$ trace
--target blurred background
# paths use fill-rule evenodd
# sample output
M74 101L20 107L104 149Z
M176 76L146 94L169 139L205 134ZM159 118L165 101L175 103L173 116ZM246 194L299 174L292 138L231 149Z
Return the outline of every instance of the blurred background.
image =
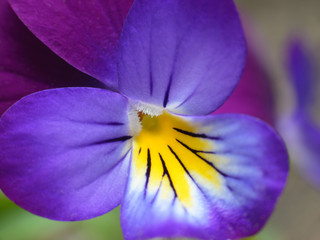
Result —
M320 67L320 0L270 0L266 1L250 0L237 0L236 2L250 32L254 39L254 47L260 60L271 79L276 98L276 112L280 115L288 109L294 98L292 87L288 83L288 70L286 64L288 44L292 38L299 38L314 56L319 70ZM122 240L122 236L119 217L119 209L93 220L71 223L50 221L33 215L17 207L0 192L0 240L104 240ZM263 230L252 239L261 240L320 240L320 190L313 187L300 176L295 166L291 163L291 170L287 186L271 218ZM314 109L315 116L320 121L320 114L318 114L320 107L320 96L317 100L319 108Z
M288 45L292 39L300 39L309 52L312 53L315 60L315 65L319 74L320 64L320 0L270 0L266 1L246 0L238 0L236 2L242 15L245 17L256 33L259 56L272 81L276 99L278 117L290 108L290 104L295 101L292 87L288 84L289 80L288 65L287 61L288 57ZM320 189L317 189L304 180L298 172L295 165L291 163L289 177L287 186L272 216L263 230L255 239L268 240L320 240ZM319 123L320 109L320 95L318 96L313 112ZM320 84L320 77L318 74L318 81ZM318 92L320 93L319 84L318 85Z

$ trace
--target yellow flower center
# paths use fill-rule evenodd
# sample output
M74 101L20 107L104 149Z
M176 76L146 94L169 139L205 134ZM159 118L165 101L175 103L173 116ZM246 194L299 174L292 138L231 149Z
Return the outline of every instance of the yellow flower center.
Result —
M142 128L140 132L133 140L133 165L135 173L139 176L145 176L145 197L150 196L154 196L166 199L174 193L174 199L179 199L184 206L188 207L194 205L193 196L193 188L197 188L197 184L210 183L216 187L220 186L219 172L215 171L211 164L213 154L210 152L213 146L213 142L209 140L203 134L197 133L197 126L194 126L182 118L164 111L160 116L151 116L140 112L139 117L141 122Z

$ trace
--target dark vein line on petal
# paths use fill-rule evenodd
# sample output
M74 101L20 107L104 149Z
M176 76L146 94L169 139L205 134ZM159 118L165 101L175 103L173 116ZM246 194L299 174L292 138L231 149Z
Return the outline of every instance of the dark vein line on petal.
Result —
M169 150L170 150L175 157L183 168L184 170L196 186L203 195L208 202L210 203L210 199L200 186L198 184L195 180L191 175L190 173L182 162L181 160L172 148L168 145Z
M227 174L218 169L214 164L201 156L197 153L197 151L191 148L187 145L177 139L176 139L180 144L190 151L195 155L206 163L213 168L221 175L224 177L234 178L231 176L230 176Z
M163 169L163 173L162 178L166 175L167 175L170 185L174 193L174 198L177 198L177 193L172 180L167 168L165 162L162 157L160 153L159 152L159 156L162 163Z
M173 60L173 64L169 78L169 80L165 94L163 103L163 107L166 108L167 105L169 100L169 96L170 92L173 79L173 78L175 67L177 60L178 51L179 51L181 44L181 40L180 40L176 47L176 50L175 55Z
M125 123L113 121L109 122L90 121L82 121L74 119L66 118L63 120L69 121L73 123L86 124L86 125L88 124L95 125L112 126L121 126L125 125ZM61 121L60 119L59 121Z
M119 161L110 168L107 171L100 174L94 179L90 181L90 182L83 185L77 188L77 190L79 190L85 187L90 185L99 179L103 176L107 174L117 167L127 156L131 149L130 147L129 149L119 160Z
M149 93L151 97L153 94L153 71L152 73L153 67L152 55L153 51L153 37L152 39L153 33L153 29L155 28L151 27L149 31L149 64ZM154 15L151 15L150 18L150 25L152 26L153 24L153 19Z
M169 96L172 82L172 75L171 73L169 81L165 94L163 104L164 109L167 105L169 100Z
M104 125L116 126L120 126L125 124L124 123L118 122L108 122Z
M149 76L150 80L149 89L150 96L154 95L153 94L153 79L152 70L150 69L150 78ZM151 68L151 63L150 64L150 68ZM151 60L149 61L151 62Z
M152 35L150 32L149 40L150 41L149 46L149 93L151 97L153 94L153 81L152 64L152 42L151 44L152 40ZM149 31L151 32L152 30Z
M183 101L177 106L174 108L177 109L179 108L186 103L188 101L190 100L188 99L192 99L191 98L195 92L195 90L193 90L193 92Z
M182 142L180 140L176 139L176 141L177 141L182 145L187 148L191 151L195 153L199 153L212 154L217 154L217 152L209 151L197 150L193 149Z
M91 145L96 145L109 143L118 142L124 142L132 138L132 136L122 136L122 137L110 139L98 142L96 142L93 144Z
M107 173L112 170L118 165L119 165L119 163L123 161L129 153L131 150L131 148L129 148L129 149L120 159L113 167L109 169Z
M176 109L180 108L182 106L190 100L195 94L199 88L202 84L204 80L206 75L204 75L200 80L191 93L187 96L185 100L183 101L177 106L174 108ZM205 72L208 72L211 67L210 61L207 66Z
M175 157L183 168L184 170L190 178L194 181L193 177L191 175L185 166L182 162L180 158L179 158L174 150L168 145L168 147L171 152Z
M190 23L185 29L178 40L176 47L175 55L174 55L172 67L168 85L166 91L163 103L163 105L164 109L167 105L169 100L169 96L172 83L174 74L175 73L178 56L179 52L180 54L182 44L187 36L189 35L191 27L192 27L192 23Z
M151 202L153 204L155 201L160 191L162 185L163 179L163 175L159 186L156 193Z
M209 136L205 134L201 133L200 134L196 133L194 133L187 131L177 128L173 128L175 131L176 129L176 131L189 136L193 137L202 138L214 140L221 140L221 137L213 136Z
M109 151L104 154L105 156L110 154L115 151L121 146L123 145L118 145L116 146Z
M150 176L151 170L151 157L150 150L148 147L147 154L147 164L146 175L145 173L146 177L146 180L144 192L144 198L146 198L147 190Z
M138 152L138 155L140 155L142 148L141 150L141 146Z

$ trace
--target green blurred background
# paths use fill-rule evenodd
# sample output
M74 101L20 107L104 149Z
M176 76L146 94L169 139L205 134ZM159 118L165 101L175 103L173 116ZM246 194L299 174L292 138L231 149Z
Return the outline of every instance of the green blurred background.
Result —
M253 0L237 0L236 2L242 15L250 28L250 32L254 34L257 43L255 47L265 67L272 79L277 96L277 110L279 114L287 109L293 98L293 94L287 82L288 75L285 68L286 50L290 37L301 37L305 42L308 48L314 52L320 63L320 0L269 0L265 1ZM119 208L101 217L87 221L70 223L52 221L35 216L17 207L0 192L0 240L122 240L119 216ZM300 177L292 164L288 184L271 218L263 230L253 239L258 240L320 240L320 191L313 188ZM320 96L318 100L320 107Z

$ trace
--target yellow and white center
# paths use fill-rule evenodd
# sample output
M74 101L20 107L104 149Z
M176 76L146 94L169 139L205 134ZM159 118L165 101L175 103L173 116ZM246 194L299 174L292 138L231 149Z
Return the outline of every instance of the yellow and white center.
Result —
M169 198L173 196L174 201L179 200L185 208L191 207L196 203L194 197L193 189L208 183L212 186L219 188L221 184L219 174L214 167L212 158L215 155L211 152L214 142L209 139L204 134L197 132L197 127L188 122L181 117L171 114L164 110L159 116L151 116L142 112L138 112L139 119L141 124L141 130L133 139L133 154L132 165L134 169L135 175L144 179L144 197L150 197L154 199L159 197L164 198Z

